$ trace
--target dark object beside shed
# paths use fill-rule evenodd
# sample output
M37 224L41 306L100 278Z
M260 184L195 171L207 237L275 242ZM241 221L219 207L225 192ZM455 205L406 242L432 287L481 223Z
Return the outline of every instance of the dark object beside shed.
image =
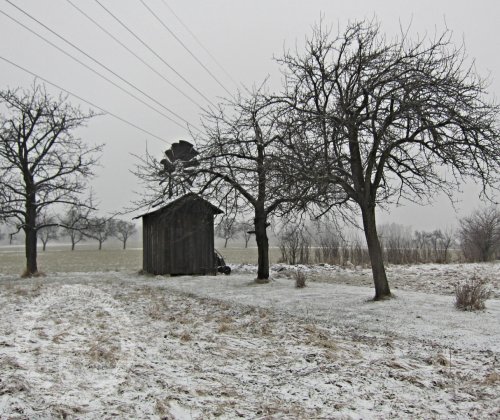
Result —
M215 274L217 270L214 254L214 216L223 212L212 204L193 193L189 193L152 212L137 217L142 217L143 223L143 271L153 274L189 275L194 274Z

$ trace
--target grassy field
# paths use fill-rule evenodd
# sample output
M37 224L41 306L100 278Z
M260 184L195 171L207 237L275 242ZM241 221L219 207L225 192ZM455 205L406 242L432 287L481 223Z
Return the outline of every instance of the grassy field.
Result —
M142 249L131 247L127 250L123 250L117 247L106 247L99 252L94 244L79 245L74 251L69 250L69 245L55 245L47 248L45 252L39 250L38 257L39 270L46 273L57 272L94 272L117 271L139 271L142 267ZM24 250L22 246L0 246L0 274L21 274L25 266ZM257 248L220 248L219 250L228 264L257 264ZM271 263L275 263L279 258L279 250L271 247L270 254Z

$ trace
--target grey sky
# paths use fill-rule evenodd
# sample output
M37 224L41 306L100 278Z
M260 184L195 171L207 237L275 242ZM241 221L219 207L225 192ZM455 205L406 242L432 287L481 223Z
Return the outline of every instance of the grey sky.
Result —
M389 37L411 24L411 34L431 35L449 27L457 44L464 42L470 59L475 59L478 71L491 80L491 94L498 98L500 91L500 4L497 0L371 1L319 1L264 0L248 1L224 0L146 0L147 4L157 15L211 71L227 90L234 92L238 87L230 78L246 86L258 85L269 75L271 86L278 87L280 82L278 68L271 57L280 55L284 48L295 48L309 35L311 26L323 16L323 21L335 29L351 20L376 17ZM0 55L164 139L167 143L189 138L186 130L138 102L9 19L0 13ZM119 45L72 7L68 0L9 0L159 102L194 125L199 125L199 108ZM136 159L130 154L143 154L147 145L149 151L159 156L168 145L108 115L96 118L78 134L90 143L106 143L102 164L93 186L103 211L110 212L126 207L133 197L132 191L140 188L134 176L129 173ZM228 94L195 60L150 13L140 0L98 0L118 17L164 60L201 92L207 98L214 102ZM122 27L94 0L70 0L200 105L207 106L207 101L190 87ZM422 208L407 203L389 213L379 212L379 221L407 224L419 229L429 229L453 225L457 216L445 198L437 197L433 207ZM0 10L10 15L128 90L132 88L106 71L19 11L5 0L0 0ZM34 78L0 59L1 87L29 86ZM480 206L475 186L465 186L466 195L457 195L459 215L463 215ZM212 61L165 5L168 4L224 68L231 78ZM144 98L155 107L168 114L165 109Z

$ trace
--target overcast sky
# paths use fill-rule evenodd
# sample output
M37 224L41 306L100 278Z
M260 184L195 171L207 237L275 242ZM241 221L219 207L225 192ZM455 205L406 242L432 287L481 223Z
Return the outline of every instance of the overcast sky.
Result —
M160 112L147 107L13 21L0 13L1 56L149 132L140 131L109 115L97 117L78 133L86 142L107 144L93 186L103 212L117 211L130 204L134 191L141 188L130 171L137 160L131 154L143 155L147 148L159 157L172 141L190 138L184 124L199 125L200 106L205 107L239 88L261 83L269 75L271 87L279 88L280 74L272 56L280 56L284 48L296 48L311 32L311 26L322 17L325 24L343 28L349 20L377 17L389 37L411 24L411 34L433 34L449 27L457 44L464 43L470 59L475 59L477 70L491 81L491 96L498 98L500 91L500 39L499 35L500 5L499 0L422 0L418 1L388 0L344 1L238 0L145 0L145 5L139 0L98 0L61 0L0 0L0 11L9 15L120 86L132 92ZM454 224L457 218L480 206L476 188L470 185L464 187L466 194L458 195L457 214L444 197L437 197L434 206L422 208L407 203L388 212L379 211L379 222L395 222L421 229L443 228ZM27 87L33 82L33 76L0 59L1 87ZM141 62L86 17L82 12L94 20L147 63ZM88 55L74 49L60 38L66 39ZM25 12L47 26L52 32L28 17ZM90 107L78 99L71 98L72 103ZM96 61L112 70L114 75L98 65ZM150 98L143 97L134 87L146 93ZM172 33L186 46L189 52L175 39ZM182 117L184 122L172 115L170 111ZM159 113L171 116L176 124ZM56 88L49 87L50 92L58 93ZM211 76L199 63L210 70Z

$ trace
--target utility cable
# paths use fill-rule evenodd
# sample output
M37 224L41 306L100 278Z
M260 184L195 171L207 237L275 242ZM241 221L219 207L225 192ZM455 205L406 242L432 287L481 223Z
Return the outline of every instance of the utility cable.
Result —
M158 22L171 34L174 38L193 58L216 82L219 86L223 88L230 96L234 96L232 94L217 78L198 58L182 41L159 17L145 2L144 0L140 0L143 5Z
M69 4L84 16L116 42L125 49L136 58L162 79L186 98L201 109L204 108L190 96L183 91L177 86L171 82L163 75L153 67L121 41L116 37L89 15L70 0L66 0Z
M208 98L190 82L180 73L174 68L155 51L143 40L136 34L124 23L117 17L98 0L93 0L103 9L117 22L144 46L152 53L170 69L180 78L194 90L209 103L213 106L217 107L215 103Z
M167 144L171 144L171 143L162 138L139 126L131 122L126 119L119 116L101 107L90 101L85 99L74 93L64 88L59 85L54 83L23 67L7 59L0 55L0 59L25 72L64 92L93 107L99 110L104 113L109 115L120 121L125 123L130 126L146 134L147 134L160 141Z
M169 10L173 15L186 30L196 42L207 54L213 61L226 75L234 84L239 90L240 85L231 75L224 67L215 57L204 45L199 39L181 19L169 5L166 0L162 0L163 3Z
M107 77L100 73L69 53L47 39L8 14L0 9L0 13L4 15L18 24L53 47L61 52L106 81L121 90L125 93L141 103L164 117L175 124L183 128L187 128L175 120L168 115L160 111L142 99L122 87ZM191 124L186 120L171 111L167 107L161 106L180 119L185 122L188 127L193 127L195 130L200 131L199 129Z
M186 30L196 42L207 54L214 62L226 75L234 84L238 89L240 85L222 65L211 53L202 43L199 39L181 19L169 5L166 0L162 0L163 3Z

